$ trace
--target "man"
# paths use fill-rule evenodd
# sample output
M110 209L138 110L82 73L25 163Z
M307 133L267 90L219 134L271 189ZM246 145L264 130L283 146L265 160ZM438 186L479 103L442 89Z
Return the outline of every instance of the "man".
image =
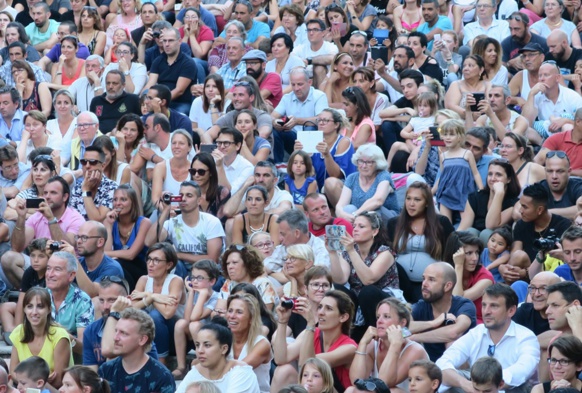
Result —
M325 226L330 225L341 225L346 227L346 230L351 236L353 231L353 226L348 220L332 216L325 195L316 192L307 195L304 199L303 204L303 209L309 220L309 230L315 237L323 238L325 234Z
M140 43L144 35L147 30L152 28L153 24L158 20L158 10L154 3L143 3L140 12L141 22L142 20L142 26L135 29L131 31L131 38L134 43ZM153 40L146 43L146 48L148 48L155 44Z
M522 54L521 50L527 46L533 44L539 45L542 49L542 53L548 53L548 48L545 39L529 30L529 26L530 20L526 13L519 12L514 12L507 19L509 24L510 36L505 38L501 43L503 55L502 60L511 74L515 74L519 71L524 69L524 60L520 55Z
M571 281L582 286L582 228L573 225L564 232L561 238L561 243L563 256L562 258L565 264L557 267L554 272L564 280Z
M21 95L15 88L5 87L1 87L0 90L0 147L7 144L7 139L14 142L20 141L24 127L24 118L25 112L20 109L21 103Z
M146 65L147 70L150 70L154 60L163 55L164 53L164 46L161 37L164 30L172 28L172 25L166 21L162 20L158 20L152 25L151 29L146 30L139 43L138 50L138 62ZM187 56L192 56L191 49L187 43L180 43L180 52L183 53Z
M499 85L492 85L488 93L488 100L482 100L479 104L479 112L483 114L473 123L472 116L466 116L465 122L467 129L472 128L474 125L482 127L492 127L495 131L498 140L502 140L507 132L513 132L521 135L525 134L529 126L528 120L524 117L513 111L508 108L511 98L511 92L507 86Z
M57 42L47 54L42 57L38 63L38 67L44 71L50 70L48 67L59 62L62 53L60 40L66 36L73 36L77 37L77 27L73 21L62 21L58 27L57 32ZM91 55L87 47L82 42L78 42L77 58L85 60Z
M269 26L265 23L255 20L252 15L253 13L253 6L248 2L235 2L234 15L235 19L239 21L244 25L247 35L246 43L256 49L258 49L261 42L266 39L270 39L270 31ZM220 35L216 42L220 44L225 42L226 37L226 33L224 30Z
M8 45L9 60L6 61L0 68L0 76L5 82L6 86L12 87L16 87L15 81L12 72L12 63L17 60L21 60L26 61L33 71L36 82L40 83L43 82L50 82L48 75L38 66L33 63L26 60L27 52L26 47L21 41L16 41Z
M505 282L509 284L525 278L527 274L527 269L532 263L536 263L536 254L538 250L534 246L535 240L548 236L551 228L559 238L565 230L571 225L571 221L564 217L551 213L548 209L549 193L545 187L539 183L535 183L525 188L519 201L520 207L521 219L514 225L513 232L514 241L512 247L509 263L500 266L499 271ZM544 263L543 259L540 263Z
M515 314L518 302L517 295L508 285L496 283L486 289L482 299L483 317L483 324L478 325L451 345L436 362L443 372L443 385L453 388L457 388L469 393L474 391L467 372L459 369L464 365L472 366L478 358L490 356L498 360L503 368L503 378L507 392L526 392L528 379L535 373L540 357L540 349L536 336L528 329L513 322L511 318Z
M311 246L315 258L314 265L323 266L329 268L330 264L329 252L326 250L324 241L310 233L309 230L307 218L303 212L295 209L291 209L284 212L278 217L277 222L279 225L279 235L280 243L275 249L272 255L264 259L265 270L267 274L282 285L288 281L282 270L283 269L284 261L287 257L287 247L297 244L306 244Z
M488 174L489 164L492 160L500 157L495 154L491 155L485 154L488 150L487 146L489 145L490 137L486 127L474 127L467 130L465 141L465 148L471 151L474 155L478 171L480 173L482 182L486 183Z
M545 61L554 60L559 68L562 75L574 74L577 60L582 59L582 49L578 48L574 48L570 46L567 34L563 31L559 29L555 29L546 37L548 50L546 53Z
M312 66L313 74L313 85L318 88L327 75L328 69L332 62L334 57L338 52L338 47L332 42L326 41L324 38L327 28L324 22L318 19L312 19L306 22L307 32L307 38L309 42L299 45L294 48L292 53L304 60L306 66Z
M443 15L439 15L439 10L440 6L438 0L423 0L421 5L424 22L416 30L426 35L428 42L427 47L429 51L432 51L435 33L440 35L447 30L453 30L453 26L449 18Z
M71 197L71 207L78 211L87 220L91 220L103 222L107 214L113 207L113 193L117 189L118 185L115 181L108 179L103 172L105 157L105 153L97 148L89 145L85 150L83 157L80 161L82 166L82 177L78 178L72 190Z
M570 163L571 175L581 177L582 175L582 154L580 154L580 147L582 143L582 108L578 108L575 113L574 120L574 126L572 130L568 130L556 133L547 138L544 142L534 161L542 166L545 165L547 154L552 151L556 152L561 151L565 152L568 160Z
M514 74L509 83L509 87L512 96L510 102L511 105L517 105L523 107L525 104L530 90L539 80L539 70L544 60L544 47L537 43L531 42L519 50L519 56L515 58L519 60L520 71Z
M181 184L179 195L183 198L179 203L181 214L168 220L171 204L165 204L158 219L158 225L152 225L146 237L146 245L150 246L157 242L169 241L175 246L179 259L185 263L189 272L190 266L201 259L208 259L218 262L223 249L225 234L220 220L210 214L200 211L198 203L202 191L196 182L186 181Z
M525 104L522 109L522 115L528 119L529 123L538 133L542 140L547 138L552 134L561 131L565 125L573 125L574 121L572 120L577 109L582 107L582 97L575 91L561 85L560 82L562 78L560 71L556 65L547 62L541 65L539 72L539 81L530 91Z
M218 147L211 153L215 161L218 174L218 183L231 191L231 194L238 192L242 185L253 173L253 165L240 154L241 147L244 142L244 138L241 132L234 128L225 127L221 129L215 142Z
M124 91L126 83L126 77L120 70L110 70L106 75L106 92L100 96L93 97L90 107L90 112L95 113L100 119L100 124L99 128L102 133L108 133L115 129L119 120L123 115L132 113L137 115L141 114L141 107L138 96L134 94L130 94Z
M77 132L79 136L71 141L71 159L69 163L70 169L74 170L77 178L82 175L82 171L80 169L80 159L84 156L86 148L92 145L93 141L102 134L99 130L99 118L92 112L87 111L85 112L81 112L77 117Z
M494 14L497 7L496 0L479 0L476 5L476 10L477 21L469 23L464 26L464 30L463 45L470 47L472 47L474 38L480 35L486 35L497 40L498 42L502 42L505 38L510 36L509 23L504 20L494 18Z
M93 98L105 92L101 78L105 67L104 61L102 57L98 55L91 55L86 60L84 65L86 76L79 78L73 82L69 88L69 92L73 95L78 110L82 112L89 111L90 105Z
M518 324L527 327L537 336L549 330L550 330L546 311L548 295L547 288L552 285L560 282L560 277L552 272L547 271L538 273L532 278L528 288L528 292L531 297L531 302L525 302L520 305L512 319Z
M74 245L75 238L85 220L77 211L68 206L70 195L70 189L68 183L59 176L50 178L44 189L42 197L46 200L40 204L37 212L32 215L27 219L26 201L22 199L17 200L16 211L18 215L11 239L11 250L2 255L1 261L2 265L1 278L9 287L18 288L25 270L30 266L30 258L23 252L33 239L46 238L58 242L65 241Z
M29 178L30 172L30 167L19 161L18 157L18 153L15 148L9 145L0 147L0 187L2 187L2 192L7 200L14 198L20 191L25 181ZM0 111L2 107L2 105L0 101Z
M147 70L145 66L134 61L136 59L137 49L133 43L125 41L118 44L115 50L115 54L117 57L117 62L111 62L105 69L103 73L106 79L107 73L112 70L118 70L122 72L125 77L125 83L124 90L128 93L135 94L139 94L147 82L148 79Z
M51 297L52 309L52 313L54 320L67 330L71 336L73 352L78 354L82 354L83 348L83 336L84 330L94 319L94 308L90 297L84 292L73 284L77 273L77 261L74 255L69 252L61 251L53 253L48 261L45 275L47 288Z
M415 53L409 46L400 45L394 50L393 59L393 71L389 72L383 60L379 59L375 60L374 64L374 68L381 78L376 84L376 91L387 91L391 102L395 102L403 97L401 84L400 83L400 75L403 71L414 67Z
M248 188L254 185L261 185L267 190L269 203L265 208L266 213L279 215L288 210L293 209L293 199L291 195L288 191L279 189L277 185L279 178L277 170L274 164L269 161L259 161L254 168L254 174L246 179L239 191L232 195L225 205L223 211L225 216L231 218L245 210L244 201Z
M191 120L185 115L170 107L172 99L171 98L171 91L167 86L160 84L156 84L149 89L146 95L145 104L149 113L160 113L166 116L170 123L170 130L184 129L190 133L195 138L194 145L199 145L200 143L198 134L193 133ZM146 121L146 117L142 117L142 120Z
M22 3L21 3L24 7L23 11L19 12L18 13L14 19L15 22L19 22L20 23L24 26L26 26L34 22L34 20L32 16L33 6L37 3L41 1L42 0L26 0L23 5Z
M265 70L267 58L264 52L260 50L251 50L242 57L242 61L246 64L246 74L254 78L259 86L262 98L274 108L276 108L280 101L283 95L282 84L280 75L274 72L267 73Z
M152 86L156 84L164 84L171 90L172 102L172 107L182 113L189 113L193 98L191 93L190 88L197 80L197 72L196 65L193 59L182 52L180 48L181 39L179 31L174 28L168 28L164 30L161 40L163 46L164 54L153 61L148 82L144 88L144 91Z
M452 294L457 281L454 269L446 262L436 262L427 266L424 271L422 285L422 299L413 305L412 312L413 320L410 324L410 329L413 334L410 339L423 344L431 360L435 361L440 358L446 349L445 345L456 340L476 325L476 312L474 303L468 299Z
M245 53L245 45L243 39L239 37L231 37L226 44L226 50L228 62L226 63L218 69L217 74L221 76L224 82L225 90L230 90L238 79L246 75L246 62L242 61L242 59Z
M124 393L130 390L142 392L174 393L176 389L174 378L168 369L158 361L146 354L153 342L155 327L153 320L146 312L132 308L116 308L117 302L112 306L111 312L104 329L108 329L108 324L114 324L116 319L118 320L114 328L114 334L108 339L113 340L113 355L118 357L101 365L98 372L101 377L109 382L112 393ZM129 299L125 298L125 307L131 304Z
M358 30L351 34L347 44L348 52L353 60L353 65L355 70L356 68L368 66L372 58L368 52L369 48L369 41L366 33Z
M565 281L556 283L547 287L548 295L546 313L550 328L554 331L558 331L563 334L572 334L581 339L582 328L580 319L575 317L580 317L580 313L575 313L574 310L581 307L582 303L582 289L576 283L569 281Z
M306 70L302 68L295 68L290 71L290 84L292 88L292 92L285 94L283 98L271 115L273 119L272 123L274 130L274 158L276 163L284 162L285 150L290 154L294 151L294 144L297 137L297 132L303 130L303 127L309 122L315 124L317 116L325 109L329 107L326 93L316 89L311 85L311 81ZM284 115L287 120L281 124L281 119Z
M32 9L32 17L35 22L26 26L25 30L30 40L30 42L38 52L43 53L49 50L58 42L57 31L59 23L54 20L50 19L51 13L48 5L42 1L34 5Z

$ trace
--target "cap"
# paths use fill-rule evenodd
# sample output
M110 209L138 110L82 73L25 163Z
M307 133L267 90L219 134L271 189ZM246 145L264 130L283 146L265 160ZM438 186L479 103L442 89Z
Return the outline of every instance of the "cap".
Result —
M384 381L378 378L371 377L366 379L358 379L354 382L354 386L359 390L380 393L389 393L391 392Z
M544 49L542 48L540 44L534 42L530 42L518 51L519 53L520 54L524 52L535 52L544 53Z
M253 49L248 52L242 57L242 61L249 60L260 60L263 62L267 62L267 58L265 52L261 51L262 50Z

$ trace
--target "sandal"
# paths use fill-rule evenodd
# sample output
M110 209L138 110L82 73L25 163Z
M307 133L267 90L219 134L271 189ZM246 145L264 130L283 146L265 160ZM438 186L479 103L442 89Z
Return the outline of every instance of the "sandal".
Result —
M183 380L186 375L186 368L176 368L176 369L172 371L172 375L174 376L175 380Z

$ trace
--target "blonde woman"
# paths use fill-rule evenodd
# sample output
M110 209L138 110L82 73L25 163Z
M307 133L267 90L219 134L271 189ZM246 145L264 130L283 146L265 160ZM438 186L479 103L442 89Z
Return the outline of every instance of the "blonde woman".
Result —
M305 284L305 272L314 265L314 255L311 246L304 244L298 244L287 247L287 254L283 268L283 273L289 282L284 285L283 290L284 295L288 297L295 297L299 296L306 297L307 293L307 287Z
M106 50L113 44L113 37L114 33L117 28L122 28L130 32L144 25L140 16L141 4L141 0L117 0L116 2L118 10L116 15L113 10L106 18L107 32L106 30L107 38Z

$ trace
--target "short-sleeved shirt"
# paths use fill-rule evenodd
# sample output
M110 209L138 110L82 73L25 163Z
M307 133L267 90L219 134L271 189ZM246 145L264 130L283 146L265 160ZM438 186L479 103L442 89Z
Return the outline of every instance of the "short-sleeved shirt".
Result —
M578 93L573 90L560 85L559 86L559 94L558 99L555 103L542 93L538 94L534 97L534 105L538 110L538 120L549 120L551 116L561 117L565 114L571 115L573 116L578 108L582 107L582 98Z
M468 289L474 286L478 282L482 280L489 280L493 283L495 282L492 273L483 266L479 266L476 270L471 276L468 283L467 287L464 289ZM482 296L472 301L475 305L476 311L477 323L483 323L482 314Z
M352 385L349 375L349 367L343 365L332 368L343 386L346 388ZM357 347L356 342L347 335L341 334L335 342L331 344L327 352L331 352L342 346L349 345ZM314 351L315 355L323 353L320 338L320 331L318 327L315 330L313 341L314 339Z
M526 44L521 43L514 40L510 35L501 42L503 56L502 59L504 63L519 56L519 50L523 48ZM548 53L546 39L534 33L531 33L531 40L527 43L536 43L540 45L543 49L544 53Z
M89 278L93 282L97 283L101 281L102 277L107 276L117 276L124 279L124 273L122 268L120 264L115 260L104 254L102 261L95 270L89 271L84 257L80 257L79 262Z
M85 221L82 215L78 212L70 207L67 207L62 216L58 220L58 224L64 234L70 233L77 234L80 227ZM34 232L34 238L51 238L50 227L47 219L41 212L36 212L26 220L25 226L33 228Z
M543 142L543 147L553 151L560 150L565 151L570 161L570 168L574 170L578 169L582 169L582 154L580 154L582 150L582 142L577 143L572 140L572 130L567 130L569 131L558 132L551 135Z
M273 107L277 107L281 100L283 96L283 90L282 86L281 77L277 73L271 72L266 74L265 78L261 82L259 86L260 90L267 90L271 92L271 95L268 99L271 103Z
M193 100L190 88L197 82L197 67L193 59L181 51L174 62L169 66L166 53L161 55L153 61L150 71L150 74L157 74L158 78L157 83L167 86L170 90L174 90L177 84L178 78L182 77L190 80L190 81L184 92L178 98L171 100L174 102L186 103L191 104L192 100Z
M381 181L388 181L392 189L382 206L393 211L399 212L400 210L395 192L395 186L390 174L386 171L379 171L373 183L367 191L362 190L359 183L359 172L355 172L348 176L345 182L345 187L346 187L352 190L352 194L350 203L358 208L360 208L365 202L373 197Z
M302 59L307 59L312 58L317 56L332 55L336 55L339 51L336 45L332 42L324 41L321 47L316 51L313 50L310 43L308 42L301 45L294 46L294 49L292 53Z
M264 37L270 40L270 29L268 24L259 21L253 20L252 23L251 29L246 31L247 38L245 42L247 44L252 44L256 42L259 37ZM226 38L226 31L224 30L220 35L221 38Z
M204 22L204 25L211 29L214 36L218 35L218 29L215 16L209 11L204 7L199 7L198 10L200 12L202 21ZM183 7L177 15L176 19L183 23L183 18L185 14L187 8ZM216 4L219 2L212 2ZM134 40L134 42L140 42L135 40Z
M200 212L198 223L194 228L186 225L181 215L170 219L163 223L163 227L168 233L168 238L175 247L177 252L188 253L198 255L208 255L207 241L212 239L219 238L224 239L225 235L222 225L219 219L207 213Z
M97 192L94 198L94 203L96 207L105 206L109 209L113 209L113 196L114 192L118 187L118 183L103 176ZM76 181L71 193L71 197L69 205L76 210L87 220L89 220L85 207L82 195L82 186L83 178L76 179Z
M164 54L164 52L160 52L160 48L156 45L154 45L146 50L145 55L145 65L147 69L151 71L152 64L156 59ZM184 43L180 43L180 52L184 54L189 57L192 57L191 49L188 44Z
M113 103L106 99L107 93L94 97L91 102L90 107L90 112L95 113L99 119L99 130L105 134L110 132L115 129L120 118L126 114L132 114L141 115L141 108L138 95L130 94L124 91Z
M321 113L324 109L328 108L328 103L327 96L323 92L312 87L311 86L307 97L304 101L300 101L294 92L292 92L285 94L274 111L283 116L291 116L303 118L315 117ZM296 132L303 129L303 125L297 125L292 129Z
M52 63L58 63L61 55L62 54L61 49L61 44L57 43L46 55ZM90 54L89 50L88 50L87 46L80 42L78 43L79 47L75 57L81 59L86 59Z
M469 204L475 215L472 227L480 231L486 229L485 221L488 210L488 205L490 194L490 192L486 191L478 191L469 195L468 200ZM502 202L502 211L514 206L517 203L518 199L517 197L509 198L510 197L505 197Z
M572 270L569 265L565 264L558 266L554 271L555 274L562 278L566 281L576 282L575 278L574 278ZM582 287L582 282L578 284Z
M94 321L94 308L91 299L87 294L77 287L70 284L69 289L64 301L61 304L58 311L55 308L54 300L50 288L51 301L52 315L55 321L65 328L72 335L77 336L77 328L85 328Z
M486 30L481 26L478 21L469 23L464 26L464 33L463 44L467 45L469 41L473 40L476 37L483 34L496 39L498 42L502 42L505 38L510 36L509 24L506 20L501 20L493 19L492 23Z
M549 323L547 319L542 318L540 312L534 309L533 303L524 302L518 307L516 312L512 318L512 320L518 324L526 327L532 331L536 336L549 330L550 330Z
M563 232L571 226L571 221L561 216L554 214L552 214L551 220L546 230L541 233L535 231L535 224L532 222L525 222L521 219L514 225L513 232L514 241L521 241L523 250L529 257L530 261L534 261L537 251L533 244L536 239L547 236L550 228L555 229L555 235L559 238L562 236Z
M30 167L20 161L18 165L19 167L19 173L17 179L8 179L3 176L0 169L0 187L11 187L13 186L19 189L21 189L24 182L29 177L30 171Z
M447 16L439 15L437 21L434 26L430 27L427 22L422 23L417 29L416 31L424 33L425 35L430 32L437 28L439 28L443 31L454 29L450 20ZM428 41L427 50L432 51L434 40Z
M175 381L172 375L166 367L158 361L150 357L146 364L138 371L132 374L128 374L123 367L122 358L118 357L99 366L98 375L109 382L112 393L126 393L130 391L137 393L145 393L149 392L162 393L174 393L176 389Z
M257 118L257 128L259 129L266 126L270 128L272 127L272 120L270 114L264 111L260 110L256 108L251 109ZM219 127L235 127L234 120L237 115L238 115L239 111L231 110L223 115L216 121L215 125Z
M579 197L582 196L582 179L574 177L570 177L563 195L561 199L556 201L553 194L550 190L547 180L542 180L540 183L545 187L548 192L550 198L549 198L547 207L548 209L561 208L567 208L576 205L576 202Z
M22 109L17 109L12 119L9 128L7 123L4 118L0 115L0 135L7 139L17 142L21 140L22 136L22 132L24 128L24 118L27 113L21 110ZM6 144L5 140L2 146Z
M22 277L21 284L19 290L20 292L24 293L31 288L37 286L44 288L46 287L46 281L45 277L39 278L38 274L32 267L28 267L24 272Z
M557 65L560 69L562 75L575 74L575 66L577 61L582 58L582 49L578 48L572 48L572 53L569 58L565 60L559 59L555 59L553 55L548 51L546 51L545 59L546 61L551 60L555 61ZM570 41L570 36L568 38Z
M34 46L44 42L50 39L51 36L54 32L56 35L60 23L55 21L56 20L49 19L49 26L45 32L41 32L39 28L38 28L34 22L26 26L25 30L30 40L30 43Z

